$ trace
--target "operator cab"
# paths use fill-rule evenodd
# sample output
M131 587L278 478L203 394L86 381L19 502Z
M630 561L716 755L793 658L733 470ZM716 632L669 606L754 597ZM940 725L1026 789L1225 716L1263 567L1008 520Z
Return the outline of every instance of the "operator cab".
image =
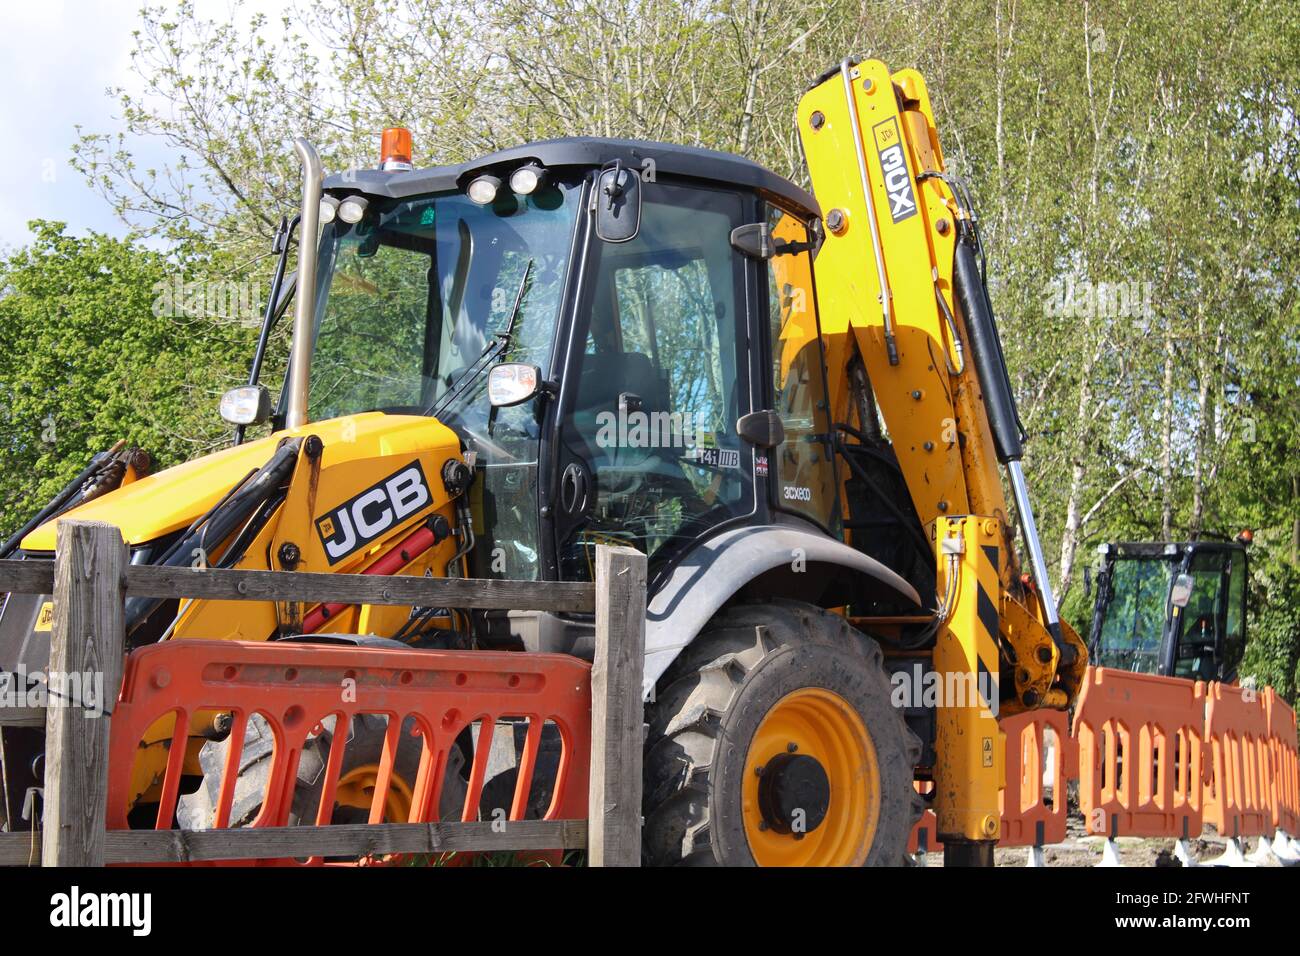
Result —
M630 544L650 556L652 578L703 536L738 523L771 523L780 512L840 538L842 526L812 269L820 226L813 196L741 157L682 146L610 139L570 138L522 145L461 165L406 171L355 171L326 178L322 200L308 412L310 421L366 413L433 416L456 431L477 473L470 495L477 542L469 557L471 577L590 580L597 543ZM743 418L774 411L783 432L775 442L740 432ZM776 254L755 255L733 237L758 223L775 239Z
M1097 591L1090 642L1090 658L1098 666L1198 680L1233 681L1245 647L1248 558L1244 543L1200 542L1183 543L1112 543L1099 546Z

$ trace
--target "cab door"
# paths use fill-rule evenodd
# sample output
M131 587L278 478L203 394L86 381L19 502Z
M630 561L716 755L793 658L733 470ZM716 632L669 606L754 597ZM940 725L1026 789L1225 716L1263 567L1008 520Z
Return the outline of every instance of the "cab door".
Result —
M839 525L839 492L823 344L816 305L810 231L802 219L775 206L768 206L766 220L776 253L766 262L772 400L771 405L783 423L784 441L760 459L759 472L769 471L773 507L806 518L837 537L843 534Z
M720 524L754 513L754 449L737 436L736 421L752 409L750 355L757 282L754 265L731 247L731 230L752 219L755 199L744 192L659 181L643 183L640 225L633 239L607 242L591 232L583 282L561 386L554 490L544 505L551 508L560 577L587 581L593 577L596 544L626 544L646 552L654 567Z

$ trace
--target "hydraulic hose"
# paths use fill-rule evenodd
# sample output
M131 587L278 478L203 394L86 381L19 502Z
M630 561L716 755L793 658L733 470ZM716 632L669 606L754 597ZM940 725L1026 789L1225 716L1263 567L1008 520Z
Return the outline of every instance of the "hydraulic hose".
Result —
M213 509L207 519L191 527L157 562L158 566L175 567L188 566L193 562L195 549L203 551L205 564L214 565L211 554L289 480L296 464L303 439L298 438L282 442L268 463L241 484ZM162 598L136 597L126 601L126 626L129 633L166 601Z
M96 454L88 465L74 478L44 507L18 530L0 545L0 558L8 558L17 550L23 538L42 524L78 503L73 501L78 492L94 478L114 463L116 455L125 444L125 440L119 440L109 451ZM120 474L117 479L120 484Z

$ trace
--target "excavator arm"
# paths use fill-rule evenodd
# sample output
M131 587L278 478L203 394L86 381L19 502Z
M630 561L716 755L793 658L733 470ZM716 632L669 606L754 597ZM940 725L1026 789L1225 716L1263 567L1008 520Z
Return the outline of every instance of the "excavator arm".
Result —
M990 845L997 833L997 792L1002 764L996 717L1043 707L1065 709L1076 698L1086 665L1086 648L1068 624L1059 620L1021 466L1024 440L986 287L978 220L963 184L947 172L924 79L913 69L892 73L879 61L847 59L819 79L798 104L797 122L814 191L822 205L825 238L815 260L815 287L836 422L859 421L850 441L870 441L873 434L887 434L916 512L933 545L937 572L935 671L973 675L982 691L976 706L939 707L936 778L940 836ZM1015 543L1018 526L1033 573L1024 575ZM1016 507L1013 522L998 467L1003 465Z

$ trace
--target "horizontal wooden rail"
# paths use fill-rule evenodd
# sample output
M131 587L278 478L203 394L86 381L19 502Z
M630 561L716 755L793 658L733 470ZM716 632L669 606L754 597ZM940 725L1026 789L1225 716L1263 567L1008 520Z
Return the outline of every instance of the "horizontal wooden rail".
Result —
M500 852L586 848L588 839L586 820L530 820L498 824L491 821L465 823L369 824L192 830L135 830L107 831L104 835L104 864L123 864L153 862L170 863L227 860L302 858L314 856L354 857L403 853ZM0 867L40 863L40 840L33 842L31 833L0 834Z
M0 561L0 594L9 592L25 594L52 594L54 577L54 562L45 560L23 560L5 559Z
M595 590L592 584L580 582L552 582L482 579L433 578L405 575L383 576L378 575L129 566L124 571L124 594L129 597L180 598L227 600L293 601L307 603L339 602L347 604L445 606L464 608L499 608L555 612L594 612ZM0 592L53 593L54 561L0 560Z

